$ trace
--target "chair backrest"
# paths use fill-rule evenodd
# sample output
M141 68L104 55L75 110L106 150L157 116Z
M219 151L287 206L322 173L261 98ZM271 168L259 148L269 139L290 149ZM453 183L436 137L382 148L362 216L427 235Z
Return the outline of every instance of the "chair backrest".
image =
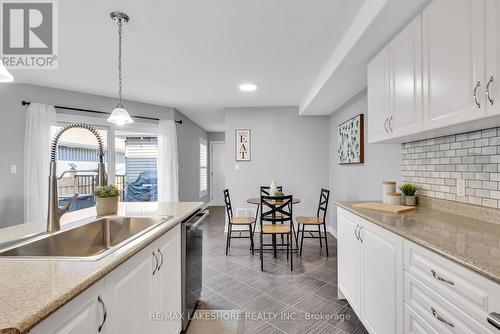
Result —
M228 219L231 220L233 218L233 214L231 202L228 188L223 191L224 196L224 200L227 214L228 215Z
M286 196L261 196L261 215L260 224L262 225L264 221L275 222L279 222L292 221L293 217L293 195L288 195Z
M270 186L260 186L260 196L270 196ZM281 186L277 186L277 191L283 192L283 187Z
M322 212L322 217L324 222L326 222L326 217L328 206L330 191L326 189L322 188L320 192L320 196L318 208L317 213L317 217L321 217L320 215Z

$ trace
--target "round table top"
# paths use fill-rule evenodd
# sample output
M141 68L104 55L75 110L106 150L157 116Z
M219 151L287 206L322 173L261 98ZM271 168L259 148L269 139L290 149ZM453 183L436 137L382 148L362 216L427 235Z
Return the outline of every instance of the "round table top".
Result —
M251 198L247 200L247 203L251 204L260 205L261 203L261 199L259 198ZM300 198L294 197L293 196L292 203L293 204L297 204L301 202Z

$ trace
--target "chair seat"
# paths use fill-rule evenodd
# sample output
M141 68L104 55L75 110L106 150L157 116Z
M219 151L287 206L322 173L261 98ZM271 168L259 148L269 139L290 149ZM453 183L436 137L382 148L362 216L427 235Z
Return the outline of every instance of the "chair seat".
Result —
M246 224L244 225L252 224L256 221L255 220L253 217L233 217L230 221L231 224Z
M296 218L296 220L298 224L309 225L319 225L324 223L324 222L323 218L317 217L308 217L300 216Z
M262 233L267 234L277 234L288 233L292 230L291 229L290 225L286 224L282 225L282 224L274 224L272 225L263 225L262 228Z

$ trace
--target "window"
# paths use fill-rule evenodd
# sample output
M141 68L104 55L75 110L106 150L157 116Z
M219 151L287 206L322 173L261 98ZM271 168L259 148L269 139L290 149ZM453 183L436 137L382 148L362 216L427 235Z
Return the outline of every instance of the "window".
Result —
M100 118L85 117L63 114L58 114L58 125L52 128L52 135L70 122L84 122L92 125L97 129L103 140L104 145L106 170L108 177L108 183L117 186L120 191L120 201L157 201L158 196L157 175L158 152L157 147L157 124L135 123L126 127L114 127ZM59 206L66 204L75 192L80 194L69 210L74 211L96 205L93 193L96 186L97 150L97 144L94 136L87 130L76 128L65 132L59 141L58 150L57 175L62 176L58 182Z
M200 157L199 161L200 165L199 183L200 187L200 198L206 196L208 193L208 163L207 165L208 158L207 141L204 139L200 137L200 149L199 151Z

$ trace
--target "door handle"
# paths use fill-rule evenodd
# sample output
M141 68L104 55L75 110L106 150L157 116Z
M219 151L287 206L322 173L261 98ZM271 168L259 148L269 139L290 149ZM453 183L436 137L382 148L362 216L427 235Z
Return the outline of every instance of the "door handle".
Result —
M389 132L387 126L388 119L387 116L384 123L384 127L387 134Z
M155 269L153 271L152 275L154 276L158 270L159 269L158 266L158 257L156 255L154 249L152 253L152 254L155 260Z
M103 318L102 322L98 327L98 332L102 332L101 331L106 321L107 317L107 309L105 304L100 295L98 295L98 302L102 305L103 313Z
M488 315L487 320L491 325L500 330L500 314L498 313L493 312Z
M478 108L478 110L481 106L480 102L477 99L477 89L481 86L481 82L479 81L478 81L475 86L474 90L473 91L473 95L474 101Z
M358 231L358 234L360 242L363 243L364 241L361 237L361 230L363 229L363 225L362 227L361 225Z
M158 252L161 257L161 260L159 265L158 266L157 272L158 271L160 271L161 267L162 267L164 258L162 253L160 249L157 249Z
M388 121L388 125L390 132L393 132L393 129L391 123L392 125L393 116L390 116L389 120Z
M357 225L354 232L355 234L356 239L359 241L360 240L358 234L358 228L361 226Z
M494 99L491 98L490 88L490 84L494 82L494 78L495 77L491 76L486 86L486 96L491 105L495 104L494 103Z

